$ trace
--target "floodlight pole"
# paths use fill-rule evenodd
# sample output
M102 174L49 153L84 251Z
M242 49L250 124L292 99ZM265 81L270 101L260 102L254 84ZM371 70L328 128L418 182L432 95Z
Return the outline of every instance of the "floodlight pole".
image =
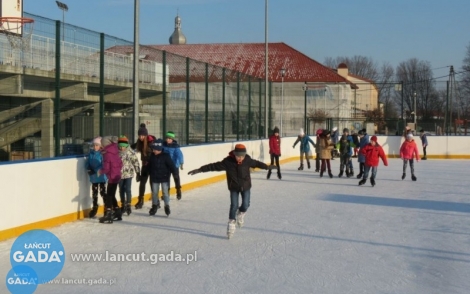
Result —
M139 18L140 0L134 0L134 34L133 69L133 125L134 123L133 132L133 136L134 143L137 139L137 135L136 133L140 125L139 112L140 107L139 102L139 41L139 24L140 20Z
M62 39L64 42L65 34L65 12L68 11L68 8L67 4L60 2L61 1L56 1L56 3L59 9L61 9L63 13L62 30Z
M268 84L269 80L268 75L269 71L268 70L268 0L265 0L265 138L268 138L268 108Z

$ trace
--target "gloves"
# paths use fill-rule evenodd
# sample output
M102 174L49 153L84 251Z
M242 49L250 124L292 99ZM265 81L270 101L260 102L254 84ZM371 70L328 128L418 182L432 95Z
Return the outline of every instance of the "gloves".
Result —
M203 171L199 169L194 169L196 170L193 170L189 172L188 171L188 175L193 175L199 173L201 173Z
M273 169L277 169L279 168L275 165L268 165L268 169L270 170Z
M180 167L181 170L183 170L183 164L181 164Z
M293 149L295 149L295 146L292 146Z
M90 174L90 176L95 174L95 171L91 169L90 168L87 172L89 176Z
M181 200L182 195L181 190L181 188L178 188L176 189L177 193L177 200Z
M141 177L140 173L136 173L136 182L140 182L141 178Z

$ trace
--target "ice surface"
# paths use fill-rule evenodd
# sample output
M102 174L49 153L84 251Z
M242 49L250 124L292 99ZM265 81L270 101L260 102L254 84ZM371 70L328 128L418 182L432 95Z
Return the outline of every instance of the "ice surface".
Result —
M400 159L390 159L389 167L379 166L375 187L371 187L369 181L360 187L356 178L337 178L339 171L339 160L332 160L334 178L320 177L313 169L297 171L298 161L282 165L282 181L274 177L266 181L266 171L254 171L250 210L246 214L244 227L236 230L232 240L226 238L229 204L229 194L225 181L188 191L183 190L183 199L178 202L172 197L170 217L166 218L162 208L155 217L149 217L150 202L146 202L143 210L135 210L122 221L111 224L101 224L96 220L87 219L49 229L63 242L67 256L64 268L57 278L57 284L39 285L35 293L376 293L468 293L470 286L470 194L469 172L470 160L427 160L415 164L418 181L412 183L408 169L406 180L401 181L402 165ZM183 262L159 262L153 265L147 262L72 262L70 253L105 253L106 249L110 253L164 253L197 254L197 261L187 264ZM9 258L12 239L0 243L0 276L5 277L11 267ZM63 284L63 279L86 279L114 281L114 286ZM5 278L0 278L0 293L6 293ZM358 163L354 162L356 176L358 172Z

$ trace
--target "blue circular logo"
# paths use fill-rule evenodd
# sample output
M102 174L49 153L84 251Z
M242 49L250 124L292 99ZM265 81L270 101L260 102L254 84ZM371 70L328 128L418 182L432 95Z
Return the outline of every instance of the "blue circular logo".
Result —
M31 230L20 235L13 244L10 253L10 261L13 268L20 266L25 266L31 268L37 275L38 280L37 284L44 284L55 278L63 268L65 260L65 250L60 240L53 234L44 230Z
M6 277L6 284L9 291L14 294L29 294L34 293L37 287L38 282L38 278L36 273L33 269L28 266L20 265L21 266L16 266L11 269L8 273Z

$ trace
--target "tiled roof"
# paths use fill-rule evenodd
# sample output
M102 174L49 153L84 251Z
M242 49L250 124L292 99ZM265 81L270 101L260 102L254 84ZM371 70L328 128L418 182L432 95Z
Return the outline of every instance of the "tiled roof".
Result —
M238 71L257 78L265 79L265 43L242 43L238 44L196 44L174 45L150 45L150 47L211 64L226 68L231 70ZM321 64L284 43L268 43L269 67L269 80L275 82L281 82L280 70L285 67L286 71L284 82L309 82L350 83L348 81L329 68Z

